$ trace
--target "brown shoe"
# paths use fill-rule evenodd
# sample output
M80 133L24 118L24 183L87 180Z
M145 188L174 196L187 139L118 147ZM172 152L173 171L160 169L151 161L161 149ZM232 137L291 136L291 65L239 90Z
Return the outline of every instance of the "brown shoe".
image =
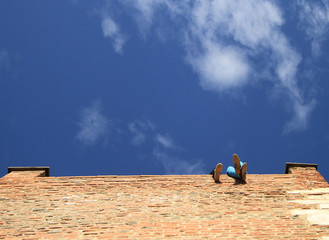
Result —
M223 165L220 163L219 163L216 165L214 177L215 182L219 182L221 171L222 173Z
M233 154L233 161L236 174L238 174L239 176L240 172L240 160L237 154Z
M243 163L243 164L241 168L241 173L240 174L241 180L245 181L246 179L247 165L247 163Z

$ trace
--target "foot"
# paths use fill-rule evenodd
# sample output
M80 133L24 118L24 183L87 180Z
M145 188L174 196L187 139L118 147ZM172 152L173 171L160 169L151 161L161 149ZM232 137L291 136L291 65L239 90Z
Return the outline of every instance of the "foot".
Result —
M241 168L240 176L241 180L245 181L246 179L247 165L247 163L243 163L242 167Z
M233 154L233 158L234 166L236 174L238 174L239 176L240 172L240 160L237 154Z
M215 182L219 182L221 171L222 173L223 165L220 163L219 163L216 165L214 177Z

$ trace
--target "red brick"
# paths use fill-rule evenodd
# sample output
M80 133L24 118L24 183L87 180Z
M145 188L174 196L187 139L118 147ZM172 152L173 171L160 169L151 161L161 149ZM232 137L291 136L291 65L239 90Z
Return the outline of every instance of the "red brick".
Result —
M133 176L91 176L69 177L38 177L41 172L12 172L0 179L0 238L12 239L93 239L97 238L110 239L156 239L161 238L184 239L276 239L280 238L301 239L316 239L325 236L329 236L328 226L311 226L303 216L292 216L289 210L313 208L315 206L305 205L293 201L305 198L304 194L290 194L289 191L328 188L328 184L314 168L290 168L290 174L247 175L247 184L235 185L233 180L227 176L221 176L221 183L215 184L210 175ZM315 195L321 198L321 194Z

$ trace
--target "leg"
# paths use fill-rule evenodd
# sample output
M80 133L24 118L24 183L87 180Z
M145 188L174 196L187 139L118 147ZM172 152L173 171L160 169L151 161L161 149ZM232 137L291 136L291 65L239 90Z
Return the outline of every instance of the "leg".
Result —
M247 163L243 163L243 165L241 166L241 170L240 177L241 175L241 180L245 181L246 180L247 168Z
M214 177L215 182L219 182L221 172L222 172L223 165L220 163L217 164L215 169L213 179Z
M227 169L227 175L233 178L237 179L241 179L239 175L238 173L237 175L235 168L233 166L229 166Z
M215 167L210 173L210 176L211 174L213 179L214 177L215 171Z
M246 180L247 168L247 163L244 163L240 161L239 169L240 169L237 175L236 170L236 168L232 166L229 166L227 169L227 175L233 178L245 181Z
M233 157L232 157L234 165L235 171L236 174L240 174L240 167L242 166L241 163L241 162L237 154L233 154Z

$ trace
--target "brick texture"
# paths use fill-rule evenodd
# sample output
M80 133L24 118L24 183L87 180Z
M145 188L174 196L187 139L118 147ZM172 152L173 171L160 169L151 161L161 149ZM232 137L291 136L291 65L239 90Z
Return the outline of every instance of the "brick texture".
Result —
M313 191L317 191L317 196L321 195L329 186L315 168L290 168L290 174L260 175L247 175L247 184L238 184L227 176L221 176L221 183L215 183L210 175L126 176L41 177L40 171L12 172L0 179L0 239L158 239L162 238L183 239L324 239L329 236L329 226L309 221L311 215L295 213L295 210L320 209L319 204L315 203L303 202Z

